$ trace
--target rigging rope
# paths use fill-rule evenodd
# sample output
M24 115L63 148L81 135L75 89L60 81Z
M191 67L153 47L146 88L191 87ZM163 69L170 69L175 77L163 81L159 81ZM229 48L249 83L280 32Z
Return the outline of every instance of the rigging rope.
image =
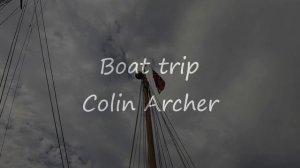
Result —
M34 14L35 14L33 10L33 12L31 18L30 23L28 27L28 29L26 33L25 38L26 39L29 32L31 33L34 27L35 26L36 26L34 22L33 24ZM0 116L2 115L4 108L4 107L6 104L7 98L9 94L11 86L11 82L10 85L8 88L7 94L6 95L5 100L2 107L0 114ZM12 77L13 80L14 78L15 70ZM22 46L23 48L24 43ZM22 42L25 43L25 42L26 41ZM23 49L24 48L20 49L23 50ZM20 58L20 55L19 56ZM11 81L12 83L12 80Z
M53 74L52 66L52 62L50 56L48 41L46 30L43 11L43 8L41 0L39 0L40 4L41 12L42 23L44 31L44 36L46 44L47 54L49 64L51 79L52 79L52 83L54 92L54 95L56 106L58 117L60 127L61 135L62 133L62 138L64 149L66 159L68 168L69 168L69 160L66 146L64 133L62 123L60 111L58 103L58 101L56 87Z
M162 129L159 119L159 114L158 116L157 111L152 111L154 120L155 122L155 124L154 124L157 130L156 131L158 141L158 145L159 145L161 149L158 150L161 150L165 166L165 167L169 167L167 163L167 159L165 158L169 157L168 160L171 160L171 158L168 152L168 144L166 142ZM165 154L165 149L167 152L167 154ZM158 157L160 158L161 153ZM162 139L161 141L161 137L163 137ZM162 136L160 135L161 133L162 135ZM166 149L163 148L165 147ZM161 165L163 164L162 162ZM158 123L160 124L157 124Z
M43 61L45 74L46 77L48 90L50 101L52 111L52 115L54 120L55 129L57 137L58 144L60 151L60 155L63 167L65 166L63 158L60 140L57 125L61 127L60 128L63 143L67 166L69 168L69 164L64 135L62 127L62 123L59 110L57 97L55 84L53 76L52 67L50 57L48 44L45 25L43 13L43 8L41 0L34 1L34 11L30 22L29 29L30 34L28 37L28 31L26 34L25 40L22 46L21 52L19 57L8 89L0 116L1 117L6 103L9 92L17 70L24 46L26 40L31 34L33 28L32 23L35 15L36 20L36 24L38 28L38 32ZM28 0L27 0L25 4L19 19L12 43L10 49L5 65L4 71L2 73L1 81L0 86L3 86L1 95L0 100L0 104L2 101L3 95L5 91L9 73L11 68L13 58L17 41L19 36L21 27L23 20L25 11L27 7ZM40 3L40 12L42 15L42 21L44 33L44 37L46 41L47 53L50 69L51 75L49 79L46 67L46 62L44 54L39 22L37 11L37 4ZM6 135L11 116L13 104L15 99L16 89L14 95L11 108L10 109L8 119L5 130L4 137L1 147L1 155L4 146ZM54 103L51 96L50 83L51 79L54 91L54 97L58 114L59 125L57 124L54 112ZM13 15L14 15L17 10L17 7L9 16L2 21L0 25L1 25ZM27 44L28 46L29 39ZM19 77L21 73L20 71ZM23 67L23 61L22 64Z
M38 17L37 12L37 4L35 0L34 1L34 8L36 20L36 24L37 24L39 40L40 44L41 54L43 62L44 71L46 79L48 92L50 101L51 108L53 120L54 122L55 130L58 144L60 155L61 160L63 168L65 167L62 151L61 146L58 130L57 126L57 122L55 116L54 107L52 98L51 94L50 85L49 79L46 67L46 61L44 56L43 47L41 36L41 34L40 30ZM67 163L68 165L68 162ZM68 166L69 168L69 165Z
M15 32L13 40L11 44L8 56L6 61L4 70L3 70L0 84L0 88L2 85L2 90L0 100L0 105L1 105L3 97L4 91L5 93L6 85L8 78L12 62L14 55L15 50L19 35L23 20L25 12L27 8L27 6L28 0L27 0L18 21L17 27ZM2 111L0 114L0 120L2 116ZM6 71L7 69L7 73ZM5 79L4 77L5 75ZM4 84L2 83L4 82ZM4 81L3 80L4 78ZM3 105L4 107L4 104Z
M160 112L163 114L161 115L164 122L171 137L175 139L177 138L180 144L183 149L180 149L179 144L175 141L173 142L177 143L173 145L177 146L180 154L186 154L182 156L184 157L184 159L188 164L189 165L191 164L194 168L196 167L194 163L186 149L182 141L174 127L173 124L167 115L167 113L165 112ZM157 101L157 96L156 94L151 87L150 87L152 93L155 97ZM159 106L161 106L160 102L158 101ZM171 128L169 126L170 124ZM173 130L174 134L172 132ZM175 137L174 135L175 133ZM187 159L188 157L188 161Z
M169 162L172 168L174 167L173 164L171 156L169 151L168 144L167 144L163 129L161 122L159 118L159 116L156 111L155 115L156 114L160 129L163 139L167 153L167 154L169 158Z
M7 1L3 2L0 6L0 12L1 12L10 1Z
M153 129L153 134L154 140L157 165L158 168L174 168L173 158L169 149L169 145L173 144L179 160L184 168L196 168L184 145L182 141L179 137L174 127L169 118L168 119L165 112L160 112L154 107L150 108L153 119L152 121ZM147 144L146 123L145 112L141 105L141 100L144 100L144 96L149 96L148 98L149 100L151 95L156 96L151 87L148 88L148 94L141 94L141 89L140 91L139 104L136 119L134 131L134 135L132 143L130 159L129 168L139 168L143 167L147 168L149 163L148 156L147 148ZM167 136L171 140L171 144L168 144L167 140ZM161 106L160 102L158 105Z
M21 76L24 63L26 56L26 54L24 54L24 55L21 62L19 73L16 85L16 88L14 92L11 106L9 112L7 123L5 129L4 135L1 145L0 154L0 158L2 155L2 154L6 138L7 133L11 118L12 111L15 100L15 99L19 85L19 83ZM25 44L26 41L26 46L25 48L27 49L30 42L30 38L32 31L32 29L30 29L29 34L26 34L26 37L22 46L22 48L20 54L20 58L21 56L22 55ZM16 67L18 66L19 62L18 62Z
M22 54L24 50L25 43L27 43L25 49L25 51L28 47L31 35L35 25L35 23L33 23L34 16L35 12L33 11L28 28L26 33L24 42L23 42L17 63L15 68L14 73L15 74L16 68L18 67L20 58L21 58ZM1 156L5 141L6 137L7 129L10 121L12 110L14 103L15 96L16 94L16 89L13 97L11 106L9 111L9 115L5 129L3 141L2 142L0 156ZM9 89L7 93L3 107L4 109L5 103L6 105L6 100L11 89L11 83L10 85L8 89ZM21 68L20 72L21 71L22 71L23 66L23 62ZM11 81L12 82L14 79L14 74ZM25 59L25 56L23 56L23 59ZM19 74L18 81L20 77L20 75ZM18 88L18 83L16 87ZM1 111L2 112L3 112L3 108Z
M142 82L140 85L139 99L137 100L139 100L137 112L135 124L134 133L132 145L130 157L129 168L131 167L132 159L134 150L134 146L135 142L136 134L137 127L139 116L140 111L139 111L141 104L140 106L141 99L140 101L142 88Z
M3 113L7 100L8 97L12 86L12 84L16 74L18 66L20 62L22 54L25 44L27 41L27 39L30 32L31 35L30 26L26 34L25 39L22 45L21 51L17 59L17 62L12 75L8 88L8 91L7 91L5 96L3 105L1 109L1 114Z
M20 11L19 9L18 11L19 7L16 7L9 15L0 22L0 26L5 23L8 19L18 13Z

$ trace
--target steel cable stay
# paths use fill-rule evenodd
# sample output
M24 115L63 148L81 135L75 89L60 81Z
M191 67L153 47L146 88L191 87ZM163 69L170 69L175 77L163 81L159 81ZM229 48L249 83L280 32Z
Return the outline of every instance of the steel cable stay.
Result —
M174 137L166 125L166 122L165 125L167 128L169 135L171 138L177 152L180 158L181 162L185 168L190 167L187 163L183 153L182 152L180 148L179 148L175 138Z
M12 111L14 104L15 97L17 92L17 89L19 85L19 82L23 67L23 66L25 59L26 55L24 53L24 55L21 62L21 67L19 71L20 71L17 79L16 90L15 88L13 96L12 101L9 112L7 122L5 129L4 135L1 146L0 153L0 157L2 154L3 150L6 138L6 137L8 126L10 122ZM22 57L24 49L25 50L27 50L28 46L30 42L30 38L32 33L33 28L32 23L33 19L32 18L28 27L28 29L25 36L25 39L22 45L20 53L18 59L17 64L16 64L12 79L11 80L11 84L14 79L15 75L15 73L19 65L21 57ZM6 105L6 101L10 90L12 89L12 88L10 83L9 90L7 93L5 100L4 105ZM4 106L3 107L1 110L1 114L3 112Z
M142 88L142 84L141 82L140 87L139 98L137 111L135 125L133 138L132 143L130 158L129 164L129 168L131 168L132 160L133 159L135 158L135 152L136 146L135 148L135 143L137 136L136 131L137 133L137 126L139 122L139 119L140 115L139 115L140 113L141 101L140 97L141 99Z
M11 43L8 55L5 62L5 66L3 71L2 71L0 83L0 88L2 87L2 83L4 78L4 76L6 72L7 67L10 59L11 51L14 45L18 32L22 18L22 15L24 11L22 11L21 15L19 17L16 29L15 30L12 42Z
M161 141L160 134L157 122L157 118L155 117L157 117L155 113L153 113L153 119L154 131L156 147L158 161L159 167L162 167L164 163L164 167L166 167L167 168L168 166L166 162L167 159L166 159L164 150L163 145L167 145L166 144L162 144Z
M27 31L25 37L25 39L22 45L20 53L18 57L18 59L12 76L11 79L8 89L8 92L7 90L3 105L1 109L0 114L1 116L4 112L4 109L6 105L7 99L11 90L11 86L15 76L17 67L18 67L21 56L24 49L24 46L26 42L27 41L31 40L30 39L30 37L32 33L33 29L35 25L33 22L34 14L34 13L33 11L31 18ZM26 49L24 50L26 50L28 46L26 44ZM30 42L27 42L28 43Z
M17 66L20 59L22 52L24 48L23 48L25 43L28 38L30 38L31 34L33 30L36 25L37 24L33 23L34 15L34 11L33 11L29 25L25 36L25 39L21 48L21 51L19 56L18 57ZM4 114L4 110L6 103L8 97L10 92L12 83L15 75L16 69L15 69L11 78L12 79L9 85L8 90L6 93L6 94L3 105L0 112L0 116L1 116L3 112ZM15 68L17 68L16 66Z
M163 152L166 152L166 156L164 156L168 158L169 164L165 163L165 166L168 167L169 165L173 168L174 166L172 161L172 157L171 157L168 145L165 134L163 127L163 125L161 123L158 112L156 109L152 108L152 110L153 116L155 120L153 121L157 122L154 124L159 126L156 126L159 128L158 133L159 138L161 133L162 140L159 140L164 142L162 142L163 144L162 146ZM151 95L152 94L150 89L152 88L150 87L149 91L149 95ZM165 160L166 162L167 160L167 159Z
M145 150L145 146L144 141L145 137L143 133L144 133L144 118L145 118L143 113L141 113L140 123L139 132L139 143L138 150L139 148L138 153L138 162L137 166L140 167L144 164L143 157ZM142 109L143 107L142 103L143 105L143 99L140 100L140 102L141 102L139 110L139 114ZM143 83L142 85L141 90L142 91L143 87ZM142 92L141 94L140 98L142 98Z
M157 167L162 168L172 168L176 167L174 164L172 155L169 147L172 143L182 165L181 167L188 168L194 168L196 167L190 157L185 148L174 127L166 117L164 112L160 112L155 108L150 108L152 114L153 134L155 147L156 159ZM144 100L142 95L140 94L139 99L137 113L134 130L134 134L132 144L130 159L129 164L129 168L133 168L138 167L136 168L144 167L148 167L148 161L149 163L148 156L147 144L146 139L147 139L146 128L146 121L144 108L141 108L141 100ZM154 95L150 88L148 91L148 95ZM168 143L168 140L170 140L171 144Z
M20 69L18 73L17 81L13 96L11 105L9 111L8 118L6 123L5 130L1 145L0 154L0 158L2 155L2 154L4 147L7 133L8 129L11 119L11 117L13 110L15 100L19 85L22 72L24 63L26 58L26 54L22 55L24 54L23 53L24 47L25 45L25 50L27 49L30 42L30 37L32 32L32 28L28 35L24 41L24 45L22 47L20 54L20 58L23 55L22 59L21 62ZM18 61L17 65L16 68L20 62Z
M43 67L46 81L47 85L48 94L50 102L51 109L52 115L53 120L56 134L57 142L58 144L61 161L62 167L64 168L65 166L64 156L63 155L61 141L58 127L62 125L58 125L58 123L55 114L54 103L52 95L51 90L50 82L51 78L49 78L49 76L46 64L46 60L44 52L43 45L40 28L38 15L37 12L37 2L34 0L35 7L34 8L35 12L35 16L38 32L39 41L40 45L41 55L43 63ZM67 160L66 165L67 163L67 167L69 167L69 163Z
M12 1L10 0L2 0L0 4L0 12Z
M3 88L1 93L0 104L2 99L3 93L4 88L5 90L5 83L4 86L3 86L3 82L6 82L8 74L9 74L10 66L11 65L15 50L15 49L19 35L25 12L26 8L25 9L25 10L22 10L22 12L19 18L15 32L13 38L12 42L10 46L9 52L6 60L4 69L1 76L0 87L2 86L4 87ZM5 81L2 80L5 79Z
M174 145L177 152L184 167L187 167L185 158L184 158L181 150L179 149L175 139L174 138L170 132L168 131L170 137ZM153 114L155 114L159 116L160 112L158 112L155 108L151 108L153 113ZM168 128L167 125L166 126L165 124L166 128ZM154 116L156 115L154 115L152 115Z
M13 40L10 47L9 53L7 57L4 69L2 73L0 85L0 87L2 86L1 94L0 99L0 105L2 104L3 96L6 89L6 86L12 63L15 51L19 36L21 27L23 22L24 15L26 11L27 7L28 0L27 0L21 14L19 18L18 24L15 32ZM0 120L2 116L2 111L0 114ZM4 78L4 82L3 80ZM3 105L4 107L4 104Z
M149 107L149 101L153 96L156 97L156 92L154 92L148 81L148 77L139 73L136 75L137 79L141 79L142 81L144 93L139 98L139 107L140 105L140 101L144 99L144 104L145 108L138 108L138 114L137 114L132 145L132 157L130 157L129 168L139 168L143 167L148 168L172 168L176 167L191 168L196 168L196 167L178 134L170 120L166 114L166 112L160 112L155 106ZM161 90L164 86L158 83L157 87ZM162 105L158 103L158 108ZM148 129L150 125L152 129ZM149 145L149 143L153 143L153 145ZM149 131L153 133L149 134ZM173 150L170 150L172 146ZM149 148L153 148L150 151ZM152 159L154 155L155 159ZM159 80L159 78L155 78ZM142 154L143 156L139 155Z
M143 122L142 123L143 119L143 115L141 114L140 113L139 128L137 137L138 141L138 144L135 151L135 155L137 155L137 157L138 161L137 166L140 167L140 160L142 155L141 154L142 148L143 150L142 146L142 142L141 144L143 138L142 135L142 128L141 126ZM133 167L135 167L135 163L137 162L134 161L135 159L134 157L133 161ZM142 107L140 103L140 109L139 107L138 114L139 112ZM141 104L141 99L140 102Z
M169 126L165 120L164 116L162 115L161 115L161 119L160 118L158 119L163 121L162 123L163 123L167 131L168 132L171 139L179 156L182 163L184 167L190 167L190 166L187 160L185 155L182 150L179 146L175 137ZM156 108L151 108L156 111L157 114L162 114L165 113L166 112L158 112ZM152 92L154 96L154 94L156 93ZM151 88L150 89L151 91Z
M29 32L26 35L26 37L23 43L21 51L18 57L17 63L16 63L13 74L12 75L8 89L8 91L7 91L5 96L3 105L1 109L1 114L3 114L7 100L9 96L9 94L12 89L12 85L15 78L15 76L17 72L17 70L19 66L22 57L22 53L25 45L27 43L28 39L31 34L31 31L27 31Z
M155 116L157 121L158 121L159 126L161 134L162 135L166 150L167 156L169 158L168 162L169 161L170 168L171 167L173 168L174 166L172 161L172 157L171 157L167 141L166 140L165 135L161 122L157 113L154 113Z
M142 106L143 102L144 104L142 91L144 86L141 84L138 104L136 121L135 128L136 131L134 141L132 144L133 151L133 155L130 159L130 161L129 168L133 168L138 167L136 168L146 167L147 161L146 152L147 154L146 144L145 117L144 113L142 113L143 109L143 104Z
M181 153L185 154L183 155L186 161L191 167L196 168L196 167L194 163L186 149L174 126L170 119L169 118L167 114L167 112L156 112L161 115L162 120L165 125L167 129L167 130L172 137L173 138L178 140L178 142L177 143L175 140L176 146L180 147L178 148L180 152ZM154 89L150 87L151 92L154 97L158 100L157 97L156 93L152 90ZM161 103L158 101L157 101L160 108L162 107ZM157 109L155 108L151 108L153 109L157 111Z
M46 46L48 62L49 63L50 75L53 87L54 96L56 107L59 124L60 129L63 143L65 156L68 168L70 167L69 164L70 164L69 161L67 149L65 141L65 138L63 129L62 122L59 105L58 102L56 87L55 81L54 78L52 66L52 62L50 57L50 53L49 49L48 40L47 36L45 23L44 18L44 14L43 10L42 1L40 0L36 0L39 2L40 6L42 22L43 27L44 35ZM34 0L35 4L37 2Z
M7 100L7 99L9 96L9 94L11 90L12 84L14 80L19 64L22 56L22 53L24 49L25 43L26 45L27 41L29 41L32 31L32 29L31 24L30 24L26 33L25 38L22 45L20 53L18 56L16 64L10 81L6 94L4 98L3 106L2 107L0 113L2 116Z
M22 11L22 7L21 10L17 10L21 8L18 6L18 7L17 7L7 16L0 22L0 26L1 26L12 17L18 13L20 11ZM45 3L42 5L45 6L46 4L46 0ZM41 13L42 12L38 13L41 14Z
M21 30L20 25L22 14L25 11L23 7L23 9L19 19L16 30L14 34L13 40L10 46L9 54L8 55L6 59L4 70L2 72L0 84L0 89L4 81L3 80L7 74L7 78L9 74L9 71L10 67L8 67L10 62L14 58L12 58L14 55L10 53L14 53L15 51L16 46L15 46L17 42L18 32ZM30 30L31 32L35 25L33 22L34 16L34 9L30 20L29 28L26 33L25 37L25 39L27 35ZM6 88L3 87L1 93L0 105L3 98L2 98ZM27 9L28 4L26 0L25 6ZM1 119L2 113L1 111L0 115L0 119ZM41 11L39 11L39 14L41 14ZM4 102L3 107L5 104ZM44 5L46 4L45 2Z
M146 143L147 145L146 138L146 130L145 132L146 128L145 123L146 123L145 118L145 113L142 112L141 115L142 113L141 123L141 127L140 131L141 130L140 134L141 136L141 140L140 145L141 143L141 150L139 156L139 162L141 162L138 167L140 167L140 164L144 166L145 168L147 163L146 160L147 162L147 147ZM141 106L141 111L143 111L143 106ZM143 104L144 103L144 99L142 99ZM144 88L144 85L143 86Z
M143 111L144 111L142 107L143 121L142 126L143 128L142 129L143 133L142 131L143 135L143 156L144 168L147 168L149 164L149 156L148 151L149 151L147 143L147 136L146 129L147 131L146 124L146 116L144 112Z
M173 167L172 159L170 154L169 152L168 145L165 138L162 126L160 122L159 117L156 111L153 111L153 115L155 124L154 124L157 130L156 131L158 142L160 146L163 157L165 167L169 167L169 166ZM166 162L169 161L168 163Z
M18 7L16 7L11 13L0 22L0 26L1 26L8 20L13 16L19 12L21 10L17 10L20 8Z
M155 141L157 149L157 156L159 164L159 167L168 167L167 160L165 152L165 148L163 147L167 147L167 144L161 139L161 135L160 129L162 128L158 128L161 126L158 123L157 118L157 114L156 112L152 110L153 121L154 129ZM148 95L151 95L150 91Z
M41 0L37 1L34 0L34 6L33 15L32 15L28 30L25 36L25 39L13 73L9 85L8 90L6 90L6 85L8 81L8 75L9 77L11 67L13 63L14 58L14 54L22 25L24 16L28 5L28 0L26 0L25 4L21 5L22 9L22 12L19 18L18 22L11 46L6 61L4 69L1 76L1 81L0 86L2 86L2 90L0 100L1 104L2 102L4 93L6 92L6 96L4 97L4 101L3 106L1 110L1 116L2 116L6 103L8 95L15 77L17 70L19 67L21 56L26 42L26 48L27 48L33 28L36 25L33 22L34 15L35 17L36 23L38 30L39 39L41 52L42 54L43 64L47 85L49 96L52 114L53 119L55 127L56 136L63 168L65 167L65 161L68 168L70 167L67 152L65 140L63 131L62 126L62 122L59 109L54 78L53 75L52 66L50 58L49 50L44 19L43 12L43 6ZM1 145L1 155L4 147L7 130L9 125L14 102L17 90L16 88L14 95L12 99L12 104L9 112L4 134L4 138ZM44 36L46 43L46 48L47 50L45 55L44 50L39 22L39 17L40 13L41 14ZM56 103L56 107L58 118L58 123L54 111L55 110L54 106ZM4 20L1 24L14 14L15 10ZM23 63L25 59L25 55L21 62L21 71L23 67ZM50 75L48 74L47 65L47 61L48 59L48 67L50 67ZM63 145L66 160L64 160L62 149ZM19 76L17 82L18 87L20 77L22 72L19 72ZM62 145L59 133L59 129L61 131ZM53 91L49 90L51 89L50 85L52 84ZM38 9L40 11L39 15L37 13ZM40 3L39 9L37 4Z
M15 77L16 71L19 66L20 61L24 50L27 50L32 32L35 25L33 22L34 14L34 12L33 11L31 18L27 31L25 37L24 41L22 45L21 50L18 57L18 60L15 67L14 72L11 78L11 82L8 88L8 92L7 92L3 106L1 110L1 113L3 113L4 108L6 104L7 98L12 88L11 86L13 81ZM12 110L14 103L15 96L17 92L17 89L15 89L15 91L13 95L12 101L9 112L7 122L5 129L4 134L2 141L0 152L0 157L2 154L2 153L4 146L5 143L8 126L10 122ZM20 71L22 71L23 67L23 63L25 59L26 55L24 55L23 58L21 65ZM18 84L20 79L21 72L19 72L18 80L17 81L16 88L18 88Z
M173 135L170 131L167 125L165 124L167 123L164 123L166 127L170 137L172 141L179 156L182 163L185 168L188 167L190 167L187 162L185 157L183 153L179 147L176 140Z

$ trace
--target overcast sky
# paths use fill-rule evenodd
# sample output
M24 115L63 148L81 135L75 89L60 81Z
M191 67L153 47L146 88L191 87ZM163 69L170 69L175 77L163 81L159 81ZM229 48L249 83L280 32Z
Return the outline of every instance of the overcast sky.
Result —
M200 113L191 111L175 113L170 112L170 117L197 166L205 168L281 168L285 167L294 168L300 167L300 116L299 112L300 90L300 73L299 68L300 40L300 0L191 0L185 1L173 0L54 0L45 2L45 19L58 96L68 150L71 156L72 168L120 168L128 166L132 138L134 126L135 112L114 113L104 112L85 113L82 109L83 100L91 94L96 94L101 98L109 98L113 92L122 92L124 97L137 103L139 82L128 74L104 76L100 74L100 58L112 57L116 60L128 62L139 61L146 57L153 62L158 62L164 57L170 61L181 61L184 54L189 59L200 63L198 72L190 78L189 82L185 82L183 76L162 76L166 81L166 88L160 97L167 99L183 98L186 93L190 93L190 97L196 100L204 98L211 99L220 99L221 103L216 106L213 111ZM8 132L3 155L0 159L0 168L52 168L60 166L55 134L47 92L47 87L43 70L38 38L36 29L34 29L32 39L28 49L21 80L12 115L12 122ZM4 65L17 23L20 12L0 27L0 72L4 70ZM32 13L32 6L25 14L24 25L21 32L20 43L23 39ZM18 0L13 0L0 14L0 21L18 5ZM8 109L0 122L0 140L2 140ZM34 4L30 0L29 5Z

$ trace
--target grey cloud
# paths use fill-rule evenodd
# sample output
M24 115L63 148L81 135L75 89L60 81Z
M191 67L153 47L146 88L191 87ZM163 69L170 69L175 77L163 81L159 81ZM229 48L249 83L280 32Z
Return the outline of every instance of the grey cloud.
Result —
M190 60L200 61L200 68L196 75L192 76L190 82L186 82L179 76L164 76L168 86L160 97L165 98L181 97L188 91L194 99L207 98L220 98L221 102L212 113L196 113L191 111L184 113L170 113L182 138L196 163L200 167L212 168L219 167L299 167L299 155L300 151L299 140L299 81L299 24L298 20L300 3L296 1L265 0L247 1L230 0L226 1L213 0L191 1L124 1L120 0L100 1L95 0L81 1L47 1L45 15L51 53L53 57L54 71L65 130L65 135L69 145L73 163L79 167L126 167L129 157L132 132L135 113L84 113L81 109L84 98L93 92L106 99L114 92L122 92L129 99L137 100L137 90L139 83L127 74L121 75L101 76L99 70L99 59L112 55L119 60L129 62L147 57L155 62L166 56L168 60L181 60L183 55L187 55ZM5 158L0 160L0 166L29 167L33 165L37 167L57 167L57 149L52 147L56 144L46 89L45 80L43 76L36 32L35 30L26 61L15 109L14 121L10 130ZM0 29L0 38L1 70L16 23L15 17ZM11 162L14 155L18 161ZM1 129L5 121L1 121ZM50 154L46 155L47 150Z

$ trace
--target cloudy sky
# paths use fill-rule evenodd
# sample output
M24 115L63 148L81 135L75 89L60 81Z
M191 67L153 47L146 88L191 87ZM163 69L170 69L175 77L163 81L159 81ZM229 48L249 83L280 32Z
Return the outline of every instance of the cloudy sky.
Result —
M197 167L214 168L265 168L300 167L300 116L299 112L300 90L300 73L299 68L300 40L300 0L191 0L185 1L167 0L53 0L45 3L45 18L49 47L53 62L53 68L62 120L71 161L74 168L94 168L105 167L120 168L128 166L135 116L135 112L112 113L108 111L102 112L85 113L82 109L83 100L91 94L96 94L101 98L109 98L113 92L122 92L126 98L137 102L139 82L129 74L104 76L100 74L100 59L111 56L118 61L132 62L147 58L153 62L157 62L164 58L170 61L181 61L184 55L200 64L198 72L186 83L183 76L162 76L166 81L166 88L160 97L168 99L182 98L186 93L190 93L190 97L196 100L203 98L222 100L212 111L202 113L191 111L175 113L170 112L170 116ZM0 159L0 168L49 168L60 167L59 157L44 73L37 32L35 28L28 48L25 52L27 56L24 67L13 110L11 124L8 130L3 154ZM0 27L0 72L2 72L20 13L20 11ZM29 0L29 7L26 13L17 49L18 53L31 17L33 1ZM0 22L18 5L18 0L14 0L0 12ZM0 121L0 140L2 141L9 105Z

